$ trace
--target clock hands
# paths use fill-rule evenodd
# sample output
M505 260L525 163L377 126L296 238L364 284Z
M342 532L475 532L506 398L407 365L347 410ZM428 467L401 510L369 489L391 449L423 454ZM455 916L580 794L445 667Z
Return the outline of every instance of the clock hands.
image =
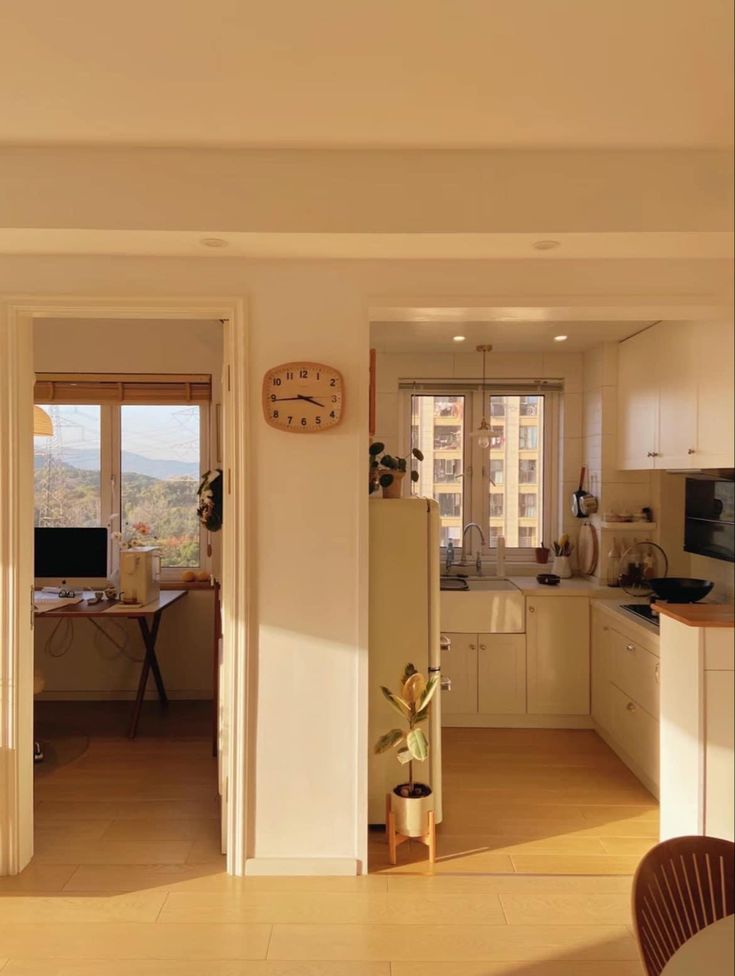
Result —
M323 408L324 404L311 397L300 394L296 396L277 398L273 399L272 402L278 402L302 400L312 403L317 406Z

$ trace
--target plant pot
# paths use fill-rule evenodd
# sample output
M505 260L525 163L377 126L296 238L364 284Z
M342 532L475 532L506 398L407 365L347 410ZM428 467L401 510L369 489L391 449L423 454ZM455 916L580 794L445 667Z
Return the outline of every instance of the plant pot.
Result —
M537 547L535 550L535 556L536 562L540 564L544 564L548 563L550 552L549 548L543 547Z
M572 574L570 560L569 556L555 556L552 565L552 569L553 573L563 579L571 578Z
M390 474L394 477L392 483L386 487L382 487L383 498L399 498L402 496L403 480L407 472L390 469L382 469L381 476L385 474Z
M428 813L434 809L434 798L431 789L424 784L413 784L422 789L426 795L415 797L405 797L400 795L398 791L408 784L402 784L393 790L391 794L391 807L395 820L395 829L398 834L409 837L419 837L425 835L428 829Z

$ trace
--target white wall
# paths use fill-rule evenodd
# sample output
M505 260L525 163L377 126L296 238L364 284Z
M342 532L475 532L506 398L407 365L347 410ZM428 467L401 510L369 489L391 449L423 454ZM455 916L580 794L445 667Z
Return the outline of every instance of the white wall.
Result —
M37 372L98 372L211 373L213 380L213 403L218 402L222 364L222 329L219 322L167 321L118 321L37 319L34 324L34 367ZM70 625L40 618L35 631L36 664L44 673L45 689L41 698L128 698L134 695L140 671L141 636L136 621L119 620L119 628L106 621L99 622L118 644L126 644L126 653L121 653L88 622L78 621L73 625L72 648L62 657L51 656ZM212 695L214 603L213 591L193 591L163 615L159 639L159 655L167 691L172 698L208 698ZM147 696L156 697L152 683Z
M254 546L254 653L257 667L257 707L253 780L256 802L250 854L258 857L364 859L365 802L360 797L366 766L366 688L361 679L367 655L367 479L369 307L414 298L417 304L564 305L617 304L658 307L663 298L687 303L692 295L717 303L727 299L728 270L719 263L674 261L331 262L246 262L229 259L46 258L0 258L0 294L119 296L248 296L251 331L250 367L252 428L252 465ZM274 364L298 357L321 359L340 367L346 378L345 420L340 428L316 437L301 438L274 430L261 421L260 384L263 372Z

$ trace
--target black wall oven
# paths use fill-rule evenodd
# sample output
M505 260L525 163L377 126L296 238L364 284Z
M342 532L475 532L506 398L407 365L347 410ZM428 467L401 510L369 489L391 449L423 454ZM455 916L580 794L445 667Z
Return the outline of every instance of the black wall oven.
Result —
M735 481L726 479L704 477L686 478L685 529L685 551L735 563Z

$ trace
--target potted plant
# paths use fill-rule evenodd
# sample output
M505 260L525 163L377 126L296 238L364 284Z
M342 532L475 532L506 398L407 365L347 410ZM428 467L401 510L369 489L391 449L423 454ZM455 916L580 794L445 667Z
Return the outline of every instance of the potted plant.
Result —
M380 487L383 491L383 498L401 498L402 483L406 473L410 471L410 479L416 483L419 479L418 471L413 468L413 459L423 461L424 455L418 448L414 448L409 454L403 457L396 457L385 452L385 445L381 442L375 442L369 446L370 468L369 490L371 494ZM409 461L411 465L409 470Z
M407 664L402 679L400 692L396 695L385 686L381 687L382 693L403 720L404 728L394 728L380 737L374 747L376 753L381 754L392 748L396 748L398 761L408 767L408 781L393 788L390 798L397 833L410 837L420 837L426 833L427 814L433 809L433 795L430 786L414 780L414 762L424 762L429 755L429 743L420 725L427 720L430 702L438 687L439 675L432 676L428 681L411 664Z

